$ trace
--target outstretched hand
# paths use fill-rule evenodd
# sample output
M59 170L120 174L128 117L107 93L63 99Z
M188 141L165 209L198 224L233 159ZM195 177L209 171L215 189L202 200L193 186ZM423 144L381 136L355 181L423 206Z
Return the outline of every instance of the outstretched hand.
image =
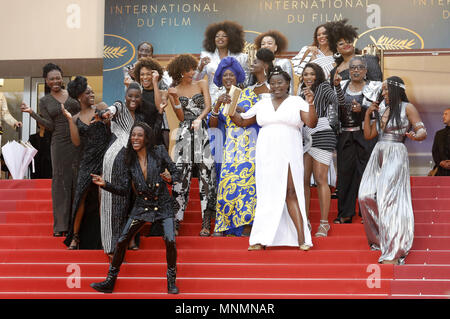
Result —
M22 112L31 114L32 113L32 109L24 102L22 102L20 107L21 111Z

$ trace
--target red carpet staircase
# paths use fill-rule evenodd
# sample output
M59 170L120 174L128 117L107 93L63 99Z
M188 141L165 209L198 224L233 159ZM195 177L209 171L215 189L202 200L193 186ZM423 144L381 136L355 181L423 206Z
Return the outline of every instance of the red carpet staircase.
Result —
M68 251L62 243L63 238L52 238L51 180L0 181L0 298L71 298L109 299L120 298L155 298L222 299L336 298L449 298L450 291L450 178L412 177L413 206L415 213L415 240L406 265L398 266L377 264L379 252L369 251L360 217L355 218L353 224L332 225L328 238L313 238L314 248L306 252L287 247L270 248L264 251L247 251L249 237L198 237L201 223L197 182L193 186L189 205L177 239L178 257L178 272L177 283L181 293L177 295L166 295L165 260L165 251L162 239L158 237L143 237L140 251L128 251L113 294L97 293L89 287L89 283L104 280L108 267L108 261L102 250ZM317 229L320 215L316 193L313 189L311 220L314 234ZM335 218L337 202L333 199L329 222Z

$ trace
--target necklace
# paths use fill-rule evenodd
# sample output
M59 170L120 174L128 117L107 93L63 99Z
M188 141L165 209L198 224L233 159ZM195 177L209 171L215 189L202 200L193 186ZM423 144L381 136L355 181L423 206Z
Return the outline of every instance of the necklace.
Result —
M267 84L267 82L265 81L261 83L257 83L253 86L256 88L258 88L262 86Z

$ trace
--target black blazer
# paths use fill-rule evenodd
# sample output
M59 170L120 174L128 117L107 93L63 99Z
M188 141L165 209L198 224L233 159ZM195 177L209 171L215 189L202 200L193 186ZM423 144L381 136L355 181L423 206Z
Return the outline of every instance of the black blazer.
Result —
M450 159L450 126L443 129L436 132L433 143L432 152L433 159L438 169L436 176L450 176L450 170L444 168L439 165L441 161Z
M138 160L134 161L131 166L127 166L127 170L121 185L115 185L107 182L103 188L107 191L120 195L126 195L132 186L136 198L129 217L136 219L151 222L167 218L174 218L176 203L170 194L165 182L160 175L167 168L172 177L172 183L181 181L181 173L177 168L170 158L164 145L157 145L151 151L147 152L147 179L145 179Z

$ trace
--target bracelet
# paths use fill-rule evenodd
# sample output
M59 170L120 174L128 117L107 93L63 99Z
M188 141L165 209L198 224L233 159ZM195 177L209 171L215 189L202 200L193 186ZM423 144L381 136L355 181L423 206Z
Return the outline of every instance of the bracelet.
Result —
M217 112L214 112L214 110L211 110L211 115L215 117L218 117L219 116L219 112L215 113Z
M415 137L419 137L419 138L427 135L427 132L425 128L424 127L420 127L414 135Z
M181 109L181 103L180 103L176 105L174 105L175 110L176 109Z

